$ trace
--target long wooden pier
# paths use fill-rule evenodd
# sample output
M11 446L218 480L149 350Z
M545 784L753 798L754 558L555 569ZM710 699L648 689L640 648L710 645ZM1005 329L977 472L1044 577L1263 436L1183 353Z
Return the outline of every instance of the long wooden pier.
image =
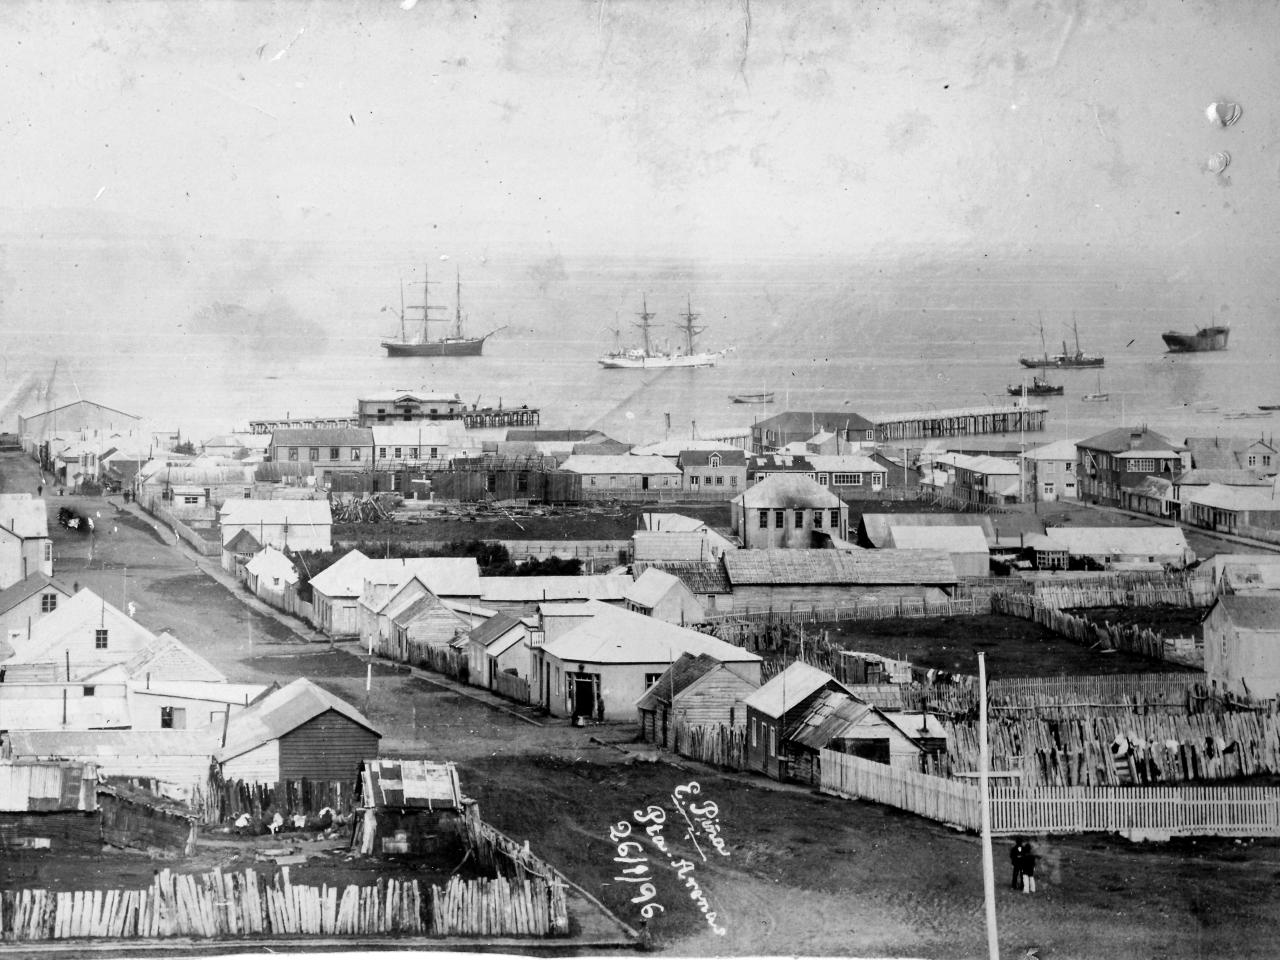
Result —
M868 418L874 425L875 439L880 442L919 438L949 437L967 435L1014 433L1022 431L1041 431L1045 429L1048 411L1046 406L1007 405L878 414Z

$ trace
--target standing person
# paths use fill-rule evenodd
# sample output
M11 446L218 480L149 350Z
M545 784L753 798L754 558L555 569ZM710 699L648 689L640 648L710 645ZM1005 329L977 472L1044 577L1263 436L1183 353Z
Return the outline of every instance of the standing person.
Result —
M1025 842L1023 838L1018 837L1010 851L1010 859L1012 868L1011 889L1020 891L1023 887L1021 866L1024 854Z
M38 497L42 496L43 489L43 485L39 484L37 487L37 495Z
M1023 893L1034 894L1036 890L1035 873L1036 862L1038 858L1031 844L1027 841L1023 846L1020 870L1022 875Z

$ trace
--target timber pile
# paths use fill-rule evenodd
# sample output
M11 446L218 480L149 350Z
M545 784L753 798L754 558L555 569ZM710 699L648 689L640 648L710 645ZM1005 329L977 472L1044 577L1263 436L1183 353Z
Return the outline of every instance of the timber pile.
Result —
M1023 790L1043 786L1114 786L1230 779L1249 776L1280 774L1280 716L1261 713L1200 714L1178 716L1163 714L1115 716L1085 716L1064 720L1005 720L989 725L992 770L1020 772ZM952 770L978 770L979 740L976 722L948 724L948 759Z
M364 496L359 499L336 496L331 493L329 499L333 523L370 523L388 520L390 516L379 495Z

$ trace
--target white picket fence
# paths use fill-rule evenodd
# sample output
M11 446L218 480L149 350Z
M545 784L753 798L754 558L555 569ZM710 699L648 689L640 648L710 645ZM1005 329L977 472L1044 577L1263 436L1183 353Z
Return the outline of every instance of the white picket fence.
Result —
M992 832L1000 835L1060 833L1108 832L1150 836L1280 836L1280 787L1058 787L1023 791L1016 788L992 786ZM980 789L975 785L931 776L824 749L821 753L820 790L831 795L882 803L971 831L980 829Z

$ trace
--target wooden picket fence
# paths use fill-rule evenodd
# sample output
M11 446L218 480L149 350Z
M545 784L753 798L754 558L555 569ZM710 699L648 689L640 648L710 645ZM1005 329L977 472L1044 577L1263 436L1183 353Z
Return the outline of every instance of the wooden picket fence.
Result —
M820 777L819 788L822 792L850 799L864 799L887 805L968 830L976 830L980 828L979 789L969 784L899 768L822 748L820 752Z
M1031 789L991 786L992 832L1002 835L1050 833L1110 832L1155 836L1280 836L1280 787L1162 787L1158 788L1074 787ZM820 753L820 790L831 795L886 804L973 832L980 829L980 790L978 786L901 769L824 749Z
M1028 793L1002 788L991 789L993 831L1004 834L1108 832L1165 836L1280 836L1280 789L1247 787L1139 788L1044 788Z

